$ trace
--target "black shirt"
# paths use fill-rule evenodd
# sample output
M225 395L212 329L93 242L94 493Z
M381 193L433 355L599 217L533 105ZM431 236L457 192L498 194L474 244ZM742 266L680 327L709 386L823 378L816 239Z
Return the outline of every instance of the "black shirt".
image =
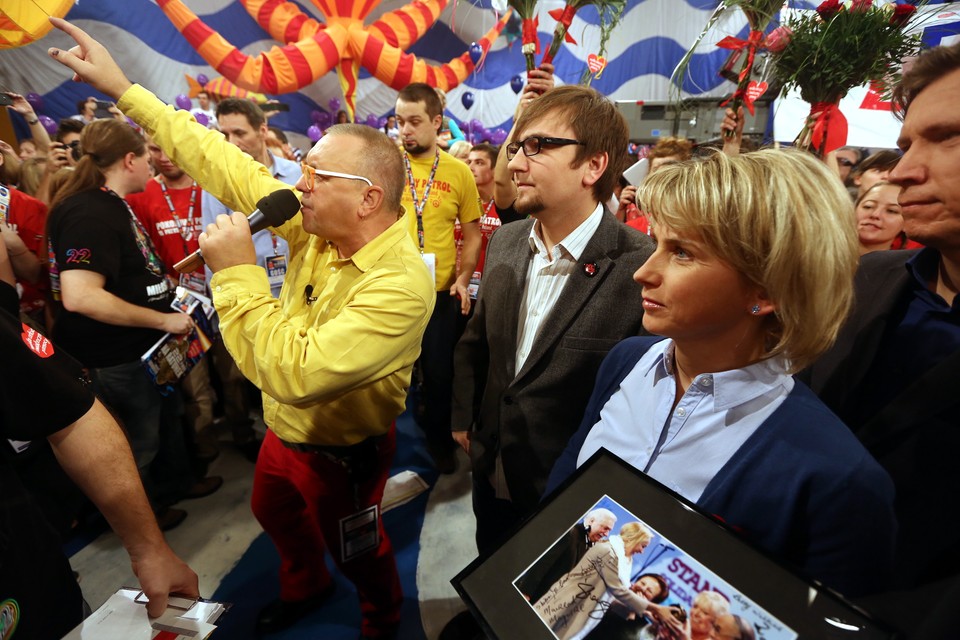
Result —
M48 236L56 263L52 277L56 289L59 275L68 270L79 269L93 271L105 277L105 290L126 302L164 312L172 312L169 305L173 294L162 274L152 272L137 241L130 213L125 203L115 194L99 189L76 194L60 204L52 211L48 220ZM54 330L54 340L87 366L94 368L113 366L135 361L163 335L161 331L139 327L127 327L103 323L83 315L63 309L57 319Z
M80 591L60 547L60 538L45 519L5 457L0 455L0 486L3 490L0 506L0 602L16 599L18 615L17 637L32 638L61 637L82 619L82 603ZM8 310L17 311L17 294L8 284L0 283L0 405L0 447L11 447L9 440L30 440L41 439L70 425L86 414L93 405L94 397L84 382L81 366L38 332L24 324Z

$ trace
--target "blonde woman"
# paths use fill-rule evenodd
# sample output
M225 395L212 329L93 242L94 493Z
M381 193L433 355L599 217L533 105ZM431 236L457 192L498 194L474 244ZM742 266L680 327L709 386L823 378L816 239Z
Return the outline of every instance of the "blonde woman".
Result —
M852 205L841 184L822 163L801 152L768 150L731 157L722 154L662 168L643 183L639 196L652 221L658 249L634 275L644 307L643 328L660 338L631 338L614 347L602 364L585 418L550 476L548 491L603 446L721 519L769 551L849 596L882 589L891 566L895 529L892 482L852 434L806 387L791 377L832 345L850 307L858 252Z
M599 622L611 602L616 600L637 614L649 613L659 617L669 614L666 608L647 600L631 590L630 576L633 556L642 553L652 538L650 531L640 522L631 522L623 525L618 534L596 544L588 550L573 569L557 581L544 596L535 603L534 607L541 618L560 640L578 640L585 637Z

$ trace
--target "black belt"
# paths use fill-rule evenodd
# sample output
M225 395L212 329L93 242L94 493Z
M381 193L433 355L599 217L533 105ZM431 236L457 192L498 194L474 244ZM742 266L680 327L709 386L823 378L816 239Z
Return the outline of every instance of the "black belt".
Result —
M302 443L292 443L280 440L284 446L294 451L305 453L312 453L323 456L335 464L340 465L346 471L347 475L354 487L354 498L359 508L358 486L374 478L378 471L378 462L380 446L387 434L371 436L356 444L347 446L321 445Z
M321 453L338 459L350 457L367 449L371 444L376 445L386 436L385 435L371 436L362 441L352 445L345 446L323 445L304 443L294 443L279 439L283 446L294 451L305 453Z

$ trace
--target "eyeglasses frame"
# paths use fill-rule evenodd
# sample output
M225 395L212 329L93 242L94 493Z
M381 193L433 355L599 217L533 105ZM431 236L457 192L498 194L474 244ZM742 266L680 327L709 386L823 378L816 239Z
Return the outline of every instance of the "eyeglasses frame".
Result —
M370 187L374 186L371 180L362 176L332 171L317 169L309 165L305 162L301 162L301 167L308 191L313 191L316 184L315 175L361 181L366 183Z
M508 144L506 150L508 160L512 160L522 149L527 158L537 155L542 152L544 144L556 146L579 145L587 145L584 141L562 138L558 138L543 136L530 136L520 141ZM538 150L530 154L526 150L526 143L530 140L537 140Z

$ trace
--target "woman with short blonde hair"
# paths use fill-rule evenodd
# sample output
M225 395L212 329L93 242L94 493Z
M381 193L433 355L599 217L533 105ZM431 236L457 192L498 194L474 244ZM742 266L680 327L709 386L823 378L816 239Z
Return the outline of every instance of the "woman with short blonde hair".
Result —
M762 288L778 308L765 321L766 342L763 357L783 355L790 361L792 373L801 370L832 345L852 303L852 281L858 262L857 238L849 196L825 165L804 152L768 149L732 158L718 152L703 160L670 166L649 177L640 188L638 198L654 223L682 233L696 231L711 251L756 286Z
M651 220L658 248L634 275L644 307L643 327L656 337L629 338L612 349L601 366L585 418L549 477L548 491L603 447L745 534L770 553L782 557L823 582L852 596L881 588L891 566L894 539L893 488L889 477L850 432L792 373L804 368L832 345L850 307L859 249L851 204L843 188L822 163L797 151L767 150L730 157L720 154L663 168L645 180L638 195Z

